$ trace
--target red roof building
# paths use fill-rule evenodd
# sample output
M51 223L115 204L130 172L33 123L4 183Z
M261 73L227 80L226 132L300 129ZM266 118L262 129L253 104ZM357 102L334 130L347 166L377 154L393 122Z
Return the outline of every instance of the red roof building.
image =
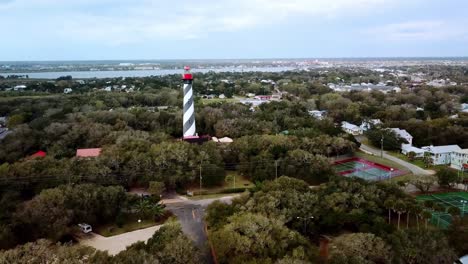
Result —
M76 156L77 157L98 157L100 154L102 149L100 148L92 148L88 149L77 149Z
M43 157L47 156L46 155L46 152L45 152L41 150L31 155L30 158Z

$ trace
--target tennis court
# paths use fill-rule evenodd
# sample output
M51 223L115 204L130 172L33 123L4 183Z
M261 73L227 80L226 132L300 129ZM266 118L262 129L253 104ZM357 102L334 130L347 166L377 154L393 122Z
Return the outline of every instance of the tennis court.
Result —
M446 193L427 195L421 195L416 198L418 202L432 201L442 207L444 211L432 211L431 223L439 227L446 228L451 224L452 220L452 216L447 212L450 207L455 207L459 208L461 213L461 217L468 215L468 192L453 192L451 193ZM432 210L429 207L428 210Z
M355 157L348 159L335 162L333 166L336 171L341 175L348 177L358 177L367 180L374 181L378 181L388 179L393 177L400 176L407 173L405 171L397 170L381 164L376 163L360 158Z

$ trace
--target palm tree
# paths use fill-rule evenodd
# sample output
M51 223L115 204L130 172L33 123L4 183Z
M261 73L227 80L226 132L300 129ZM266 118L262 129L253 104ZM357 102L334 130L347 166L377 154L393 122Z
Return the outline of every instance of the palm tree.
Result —
M384 203L384 205L388 210L388 223L391 224L391 209L392 211L395 205L395 200L394 202L393 198L391 198L387 199Z
M159 203L155 204L154 203L151 209L151 214L155 219L156 220L158 219L165 214L165 205L163 205Z
M398 215L398 231L400 228L400 224L401 214L405 212L406 212L406 204L402 201L397 201L395 205L395 209Z
M407 222L406 226L407 230L409 227L409 223L410 213L415 211L415 206L410 202L412 201L408 201L407 204L406 218Z
M419 204L415 204L413 208L413 213L414 213L416 217L417 228L419 231L419 218L422 213L422 209L420 205Z
M421 216L425 219L425 228L427 229L428 220L432 217L432 213L426 210L423 211Z
M139 214L141 218L145 218L151 213L149 213L151 210L151 203L146 199L140 199L136 205L135 208L138 213Z
M440 211L438 212L444 211L444 206L443 208L440 204L436 203L435 203L433 207L432 207L434 211ZM437 220L437 227L439 227L440 219L440 215L438 215Z
M157 203L151 203L149 200L145 199L141 199L136 205L136 210L140 216L142 218L153 217L156 219L164 215L164 210L165 206L161 204Z
M452 218L456 218L461 216L461 212L460 208L454 206L450 206L452 207L449 207L447 211L452 217Z

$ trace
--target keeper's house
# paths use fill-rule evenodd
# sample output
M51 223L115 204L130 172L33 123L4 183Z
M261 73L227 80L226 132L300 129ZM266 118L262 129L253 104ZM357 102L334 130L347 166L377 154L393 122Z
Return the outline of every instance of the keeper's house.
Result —
M422 147L422 148L425 152L425 156L430 158L433 165L447 165L451 163L451 156L453 152L459 151L462 149L457 145L446 145L444 146L430 146Z
M457 150L452 152L451 157L451 162L450 167L455 169L460 170L468 171L468 149L460 149L462 150Z

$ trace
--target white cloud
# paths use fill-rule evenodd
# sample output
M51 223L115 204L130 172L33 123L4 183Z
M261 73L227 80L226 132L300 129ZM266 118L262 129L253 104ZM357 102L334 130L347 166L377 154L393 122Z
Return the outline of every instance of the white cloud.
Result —
M399 42L406 41L441 41L451 39L468 39L468 29L462 25L467 25L468 21L426 20L422 20L420 21L410 21L399 23L394 23L376 27L367 30L363 32L365 35L377 37L382 40Z
M210 0L200 0L196 1L182 0L170 2L165 1L135 0L11 0L1 4L7 0L0 0L0 10L6 10L20 27L22 24L24 29L39 28L47 28L52 36L87 41L105 43L113 45L162 39L187 39L201 37L205 37L214 32L230 32L248 30L253 28L277 24L297 16L306 16L313 20L331 18L342 15L359 14L386 7L398 3L403 0L226 0L222 1ZM2 19L0 14L0 25Z

